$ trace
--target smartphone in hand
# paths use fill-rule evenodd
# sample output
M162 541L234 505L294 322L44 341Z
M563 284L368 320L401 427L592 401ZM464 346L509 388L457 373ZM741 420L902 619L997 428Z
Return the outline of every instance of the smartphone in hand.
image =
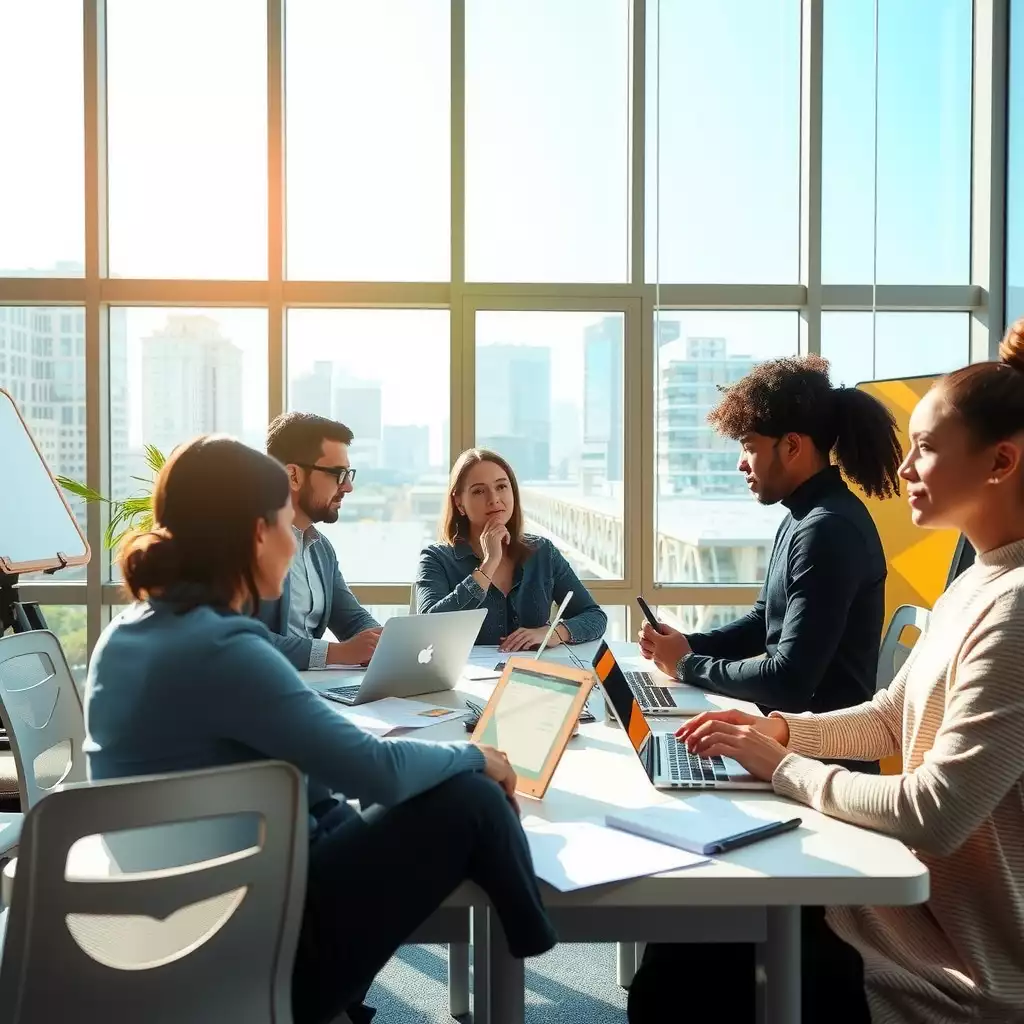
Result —
M639 606L646 619L655 631L659 633L664 633L664 627L657 619L649 606L642 596L637 595L636 599Z

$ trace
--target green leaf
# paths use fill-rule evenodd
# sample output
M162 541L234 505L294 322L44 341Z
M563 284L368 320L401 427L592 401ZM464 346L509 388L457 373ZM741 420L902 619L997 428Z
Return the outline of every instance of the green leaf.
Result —
M56 481L63 489L89 502L105 502L109 503L109 500L101 494L84 484L63 476L56 476Z
M126 499L118 504L129 519L142 514L151 514L152 508L152 498L149 496L141 496Z
M148 466L156 475L166 462L166 458L160 450L151 444L144 445L145 453L145 459Z

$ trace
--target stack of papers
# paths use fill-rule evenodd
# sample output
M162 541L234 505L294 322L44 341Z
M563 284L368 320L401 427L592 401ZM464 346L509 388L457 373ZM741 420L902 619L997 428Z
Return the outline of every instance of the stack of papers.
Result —
M340 705L332 702L331 706L341 715L363 730L379 736L385 735L397 729L418 729L450 721L460 720L469 714L468 709L454 709L409 699L391 697L355 706Z
M522 821L530 849L535 872L538 877L560 891L564 892L676 870L707 862L707 858L606 827L596 819L567 823L551 823L531 815Z

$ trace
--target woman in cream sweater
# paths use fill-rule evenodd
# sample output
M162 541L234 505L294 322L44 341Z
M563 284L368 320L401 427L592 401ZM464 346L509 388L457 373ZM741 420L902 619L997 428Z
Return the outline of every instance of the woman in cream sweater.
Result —
M860 706L819 715L773 714L765 720L734 711L706 713L686 723L677 734L695 753L733 757L784 795L832 816L902 839L930 869L932 897L921 907L830 907L827 938L804 942L804 1021L943 1022L1024 1022L1024 319L1011 327L1000 349L1001 361L971 365L942 379L916 408L910 422L910 449L900 469L917 526L961 530L977 551L977 563L955 581L936 604L926 632L891 685ZM672 947L655 946L638 972L630 996L630 1021L651 1021L668 999L677 1013L688 1009L689 992L701 983ZM873 759L901 753L903 774L875 777L824 763L818 758ZM734 977L718 999L745 998L746 979Z

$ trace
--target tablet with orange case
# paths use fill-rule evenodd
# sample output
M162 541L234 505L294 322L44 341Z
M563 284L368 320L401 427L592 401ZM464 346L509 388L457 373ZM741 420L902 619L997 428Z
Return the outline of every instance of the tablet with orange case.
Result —
M552 662L526 658L512 658L507 661L502 675L473 733L472 741L492 745L506 754L517 775L516 792L539 799L544 796L594 683L592 672Z

